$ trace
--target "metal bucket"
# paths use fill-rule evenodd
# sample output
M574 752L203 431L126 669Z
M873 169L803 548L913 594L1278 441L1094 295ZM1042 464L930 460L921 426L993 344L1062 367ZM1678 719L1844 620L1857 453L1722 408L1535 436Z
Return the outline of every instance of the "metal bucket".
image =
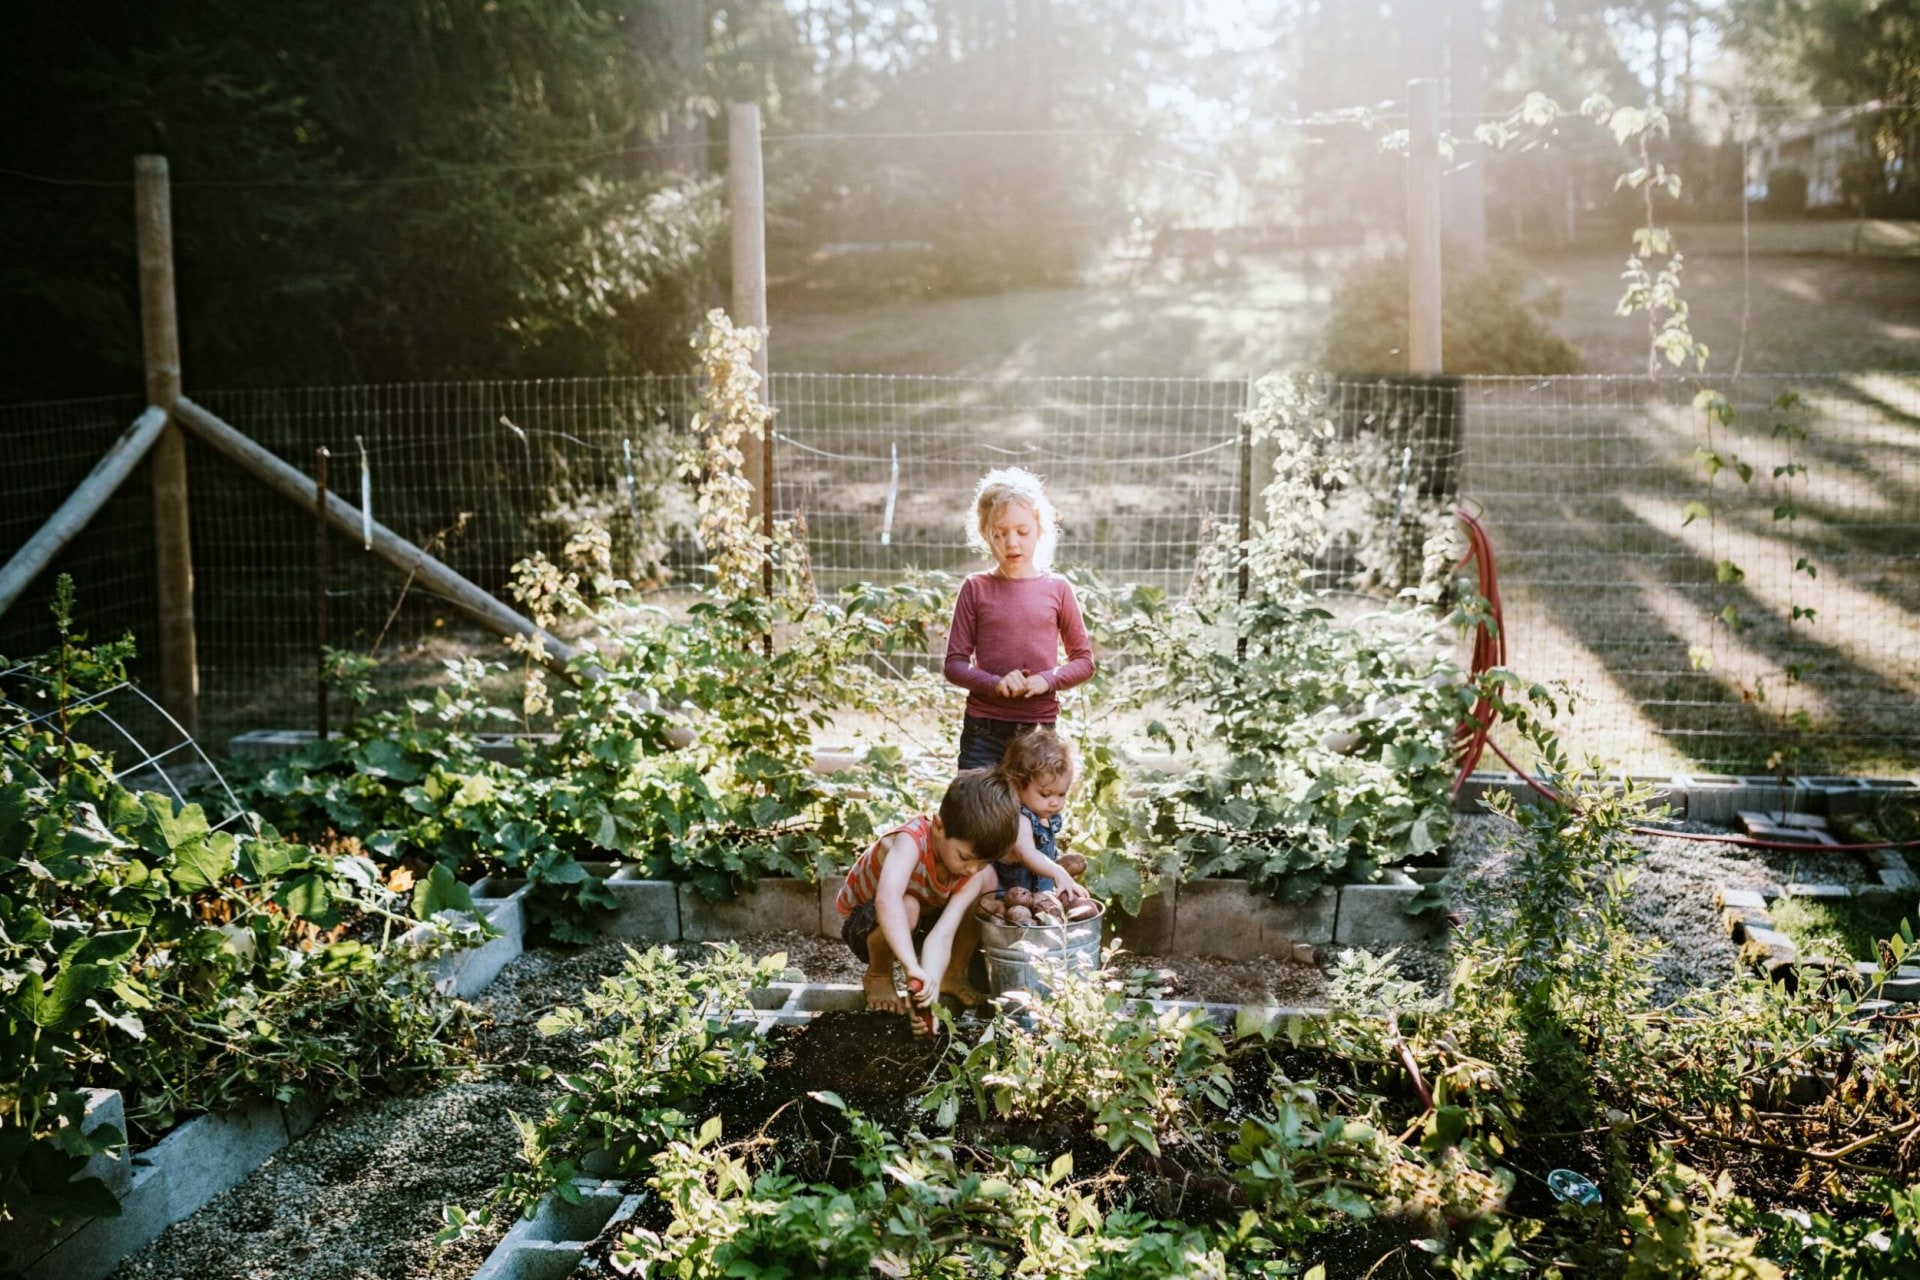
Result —
M981 952L985 961L990 992L996 996L1017 989L1044 996L1049 989L1045 974L1065 968L1085 972L1099 969L1104 915L1103 904L1098 914L1081 921L1054 926L1014 926L999 920L981 918Z

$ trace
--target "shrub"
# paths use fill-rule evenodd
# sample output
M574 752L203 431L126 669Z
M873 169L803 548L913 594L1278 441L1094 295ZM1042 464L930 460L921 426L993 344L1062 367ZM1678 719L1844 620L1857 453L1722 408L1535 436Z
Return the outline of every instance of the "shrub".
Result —
M153 1136L187 1115L267 1097L331 1102L428 1078L460 1058L461 1014L438 997L411 955L380 945L410 924L403 899L362 856L290 843L266 826L213 829L201 809L160 793L130 791L115 780L110 761L88 750L72 731L95 707L86 692L120 683L130 645L87 646L71 625L72 582L63 576L55 604L61 644L45 658L9 666L0 729L0 1171L0 1219L21 1208L49 1214L118 1212L98 1180L69 1181L87 1157L120 1141L118 1132L79 1133L82 1089L121 1089L131 1124ZM30 715L21 701L43 697L46 715Z
M1478 259L1449 247L1442 264L1442 335L1444 368L1455 374L1559 374L1579 371L1579 354L1552 326L1561 308L1558 293L1541 287L1523 261L1495 250ZM1407 373L1408 309L1407 262L1402 252L1360 263L1339 280L1322 339L1320 366L1338 374Z
M1769 171L1767 175L1767 192L1762 204L1762 212L1771 217L1795 217L1804 214L1807 209L1809 179L1803 171L1794 166L1782 166Z

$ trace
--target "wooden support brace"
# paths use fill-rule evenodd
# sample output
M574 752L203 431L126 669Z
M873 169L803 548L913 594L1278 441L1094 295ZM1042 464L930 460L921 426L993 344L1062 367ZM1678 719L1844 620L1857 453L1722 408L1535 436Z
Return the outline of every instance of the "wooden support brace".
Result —
M154 445L168 425L167 411L154 405L137 418L54 513L8 561L0 573L0 616L5 613L65 546L80 533Z
M376 521L371 526L371 549L404 574L411 574L426 589L441 596L477 622L502 635L537 636L551 663L561 667L580 652L541 628L421 548ZM303 509L314 510L318 501L317 487L311 479L193 400L182 395L175 403L174 417L220 452ZM362 527L360 511L332 492L326 497L325 516L329 524L344 535L358 540Z

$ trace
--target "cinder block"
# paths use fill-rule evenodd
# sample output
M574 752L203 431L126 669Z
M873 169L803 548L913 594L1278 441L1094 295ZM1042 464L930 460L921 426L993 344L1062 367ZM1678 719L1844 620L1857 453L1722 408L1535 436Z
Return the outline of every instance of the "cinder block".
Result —
M311 1099L303 1097L282 1105L283 1117L290 1141L296 1141L310 1131L324 1113L323 1106Z
M815 749L810 761L810 770L816 774L830 775L846 771L858 766L863 758L862 753L849 749Z
M1175 916L1174 952L1242 959L1265 955L1290 955L1294 942L1321 944L1332 940L1339 896L1330 888L1322 888L1304 904L1288 904L1251 890L1247 881L1230 879L1201 879L1181 884Z
M1519 803L1539 803L1545 799L1524 780L1512 773L1476 770L1469 774L1454 798L1453 808L1461 812L1476 812L1482 809L1484 798L1494 792L1501 792L1511 796Z
M747 994L749 1009L761 1011L785 1011L793 1007L799 989L797 984L779 983L771 986L751 989Z
M1765 911L1767 903L1765 897L1758 891L1719 886L1715 892L1716 905L1724 909L1735 908L1752 911Z
M1407 915L1406 908L1421 892L1421 886L1408 880L1405 884L1344 885L1340 887L1333 941L1342 945L1375 941L1410 942L1430 937L1436 928L1427 917Z
M424 968L437 990L464 999L470 999L488 986L505 966L520 955L523 949L520 937L516 931L493 938L478 946L449 951L424 962ZM417 947L423 946L433 930L425 923L415 926L402 936L401 945Z
M168 1221L176 1221L198 1210L213 1197L235 1185L288 1142L288 1133L278 1105L263 1101L220 1115L202 1115L182 1124L147 1152L145 1159L166 1176Z
M1790 968L1797 962L1797 948L1790 938L1774 930L1748 925L1745 930L1741 951L1742 960L1772 974L1777 974L1782 967Z
M515 764L522 760L526 748L537 750L550 745L557 740L557 735L550 733L490 733L477 735L475 739L476 753L484 759L500 763Z
M226 753L232 758L267 759L291 753L315 741L317 736L313 730L266 729L247 732L229 737Z
M596 916L596 924L603 935L659 942L677 941L682 935L678 888L671 882L640 878L638 867L627 866L607 877L606 886L616 899L618 905L609 912Z
M1725 908L1722 912L1723 923L1731 939L1737 942L1743 941L1748 931L1754 929L1773 930L1773 923L1769 914L1763 909L1736 906Z
M181 1215L171 1213L168 1173L140 1158L133 1159L128 1191L120 1200L120 1217L87 1220L50 1250L21 1268L27 1280L99 1280L113 1272L126 1256L150 1243Z
M1629 781L1637 787L1650 791L1649 810L1652 815L1657 817L1663 814L1683 818L1688 812L1688 786L1683 776L1629 775Z
M819 900L818 933L823 938L840 938L844 918L840 915L836 903L838 893L845 882L844 875L837 874L826 877L818 886Z
M1906 867L1884 868L1877 871L1876 875L1881 885L1890 890L1901 891L1920 890L1920 877Z
M1687 775L1678 780L1684 783L1687 799L1686 817L1690 821L1731 827L1741 810L1787 810L1793 807L1794 792L1791 786L1782 787L1778 779L1767 777L1740 777L1724 775Z
M1778 844L1798 844L1813 847L1834 845L1838 843L1827 831L1800 826L1785 826L1764 822L1743 822L1746 833L1756 839Z
M125 1141L126 1127L123 1096L115 1089L86 1090L86 1103L79 1129L88 1135L105 1125L119 1131L123 1140L113 1149L91 1157L76 1178L97 1177L111 1194L124 1201L132 1182L132 1163ZM40 1215L17 1210L11 1220L0 1222L0 1262L18 1266L39 1258L76 1232L97 1221L86 1217L71 1217L57 1225Z
M1861 811L1867 793L1858 780L1842 776L1808 775L1792 779L1796 799L1792 807L1803 813L1833 815Z
M777 930L792 930L813 934L819 927L819 889L813 882L797 879L762 878L747 892L731 899L709 902L689 884L677 885L681 938L691 941L718 940Z
M580 1202L574 1205L551 1195L542 1200L532 1218L517 1221L473 1276L475 1280L562 1280L571 1275L583 1256L586 1244L611 1223L631 1217L641 1202L641 1196L623 1196L620 1182L577 1178L574 1183L580 1190Z
M1115 936L1127 951L1136 954L1169 954L1175 949L1180 886L1172 876L1162 876L1158 882L1158 891L1143 898L1138 912L1130 915L1117 910L1110 911L1108 917Z
M1785 885L1785 897L1792 898L1833 901L1850 899L1853 893L1847 886L1833 883L1792 882Z
M1902 1002L1920 1002L1920 969L1903 967L1887 978L1881 987L1879 994L1884 999Z
M865 991L859 984L837 984L809 983L798 987L792 1007L799 1011L814 1012L837 1011L858 1011L865 1008Z

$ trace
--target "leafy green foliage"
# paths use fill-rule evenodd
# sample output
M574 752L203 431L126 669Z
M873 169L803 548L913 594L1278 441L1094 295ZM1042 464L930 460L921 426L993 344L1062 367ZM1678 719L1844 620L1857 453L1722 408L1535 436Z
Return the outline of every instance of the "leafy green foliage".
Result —
M1257 442L1271 442L1276 463L1263 493L1265 515L1245 545L1224 539L1201 565L1193 590L1176 605L1151 590L1114 591L1087 584L1087 612L1097 636L1134 657L1113 695L1121 703L1176 711L1172 726L1156 720L1149 732L1192 755L1197 766L1183 776L1145 784L1135 836L1173 854L1186 876L1248 877L1276 895L1303 899L1329 879L1370 881L1380 866L1436 851L1450 830L1450 733L1467 709L1464 687L1441 641L1443 618L1432 606L1448 556L1446 537L1430 539L1424 555L1430 579L1404 602L1349 625L1340 625L1311 590L1313 565L1329 535L1328 493L1349 480L1349 452L1335 437L1321 397L1305 379L1267 379L1249 421Z
M1035 1121L1064 1115L1089 1122L1093 1134L1116 1150L1134 1144L1157 1156L1164 1141L1173 1141L1199 1128L1198 1105L1206 1101L1225 1108L1230 1098L1231 1077L1219 1032L1196 1010L1159 1013L1128 999L1123 983L1104 974L1089 978L1061 973L1048 998L1023 1001L1025 1019L996 1021L922 1102L939 1116L941 1127L951 1127L963 1097L970 1092L980 1115L992 1114L1002 1120Z
M706 77L742 60L757 65L762 85L738 100L795 101L764 86L771 80L799 90L792 29L765 20L763 3L731 6L726 24L757 27L752 53L717 44L711 62L682 74L671 69L662 42L635 38L632 6L594 2L560 7L452 0L428 6L383 0L350 10L306 0L268 7L221 0L169 17L139 5L113 4L89 18L55 6L20 15L18 37L37 46L68 48L71 57L19 63L5 80L4 147L17 166L79 182L42 185L4 211L10 241L34 247L41 270L8 276L6 313L13 343L36 330L63 359L9 365L14 388L53 393L120 382L141 365L126 185L129 155L165 152L173 179L180 276L205 282L180 294L185 363L211 386L544 375L585 370L669 372L683 364L682 338L711 274L709 247L725 235L718 183L648 171L657 124L712 93ZM63 146L52 146L21 124L34 111L89 121ZM275 298L275 325L258 324L263 297Z
M0 724L0 1063L0 1211L111 1212L114 1204L94 1182L67 1183L89 1154L122 1136L104 1131L82 1138L76 1111L86 1087L121 1089L132 1125L151 1136L185 1115L266 1096L327 1101L405 1085L458 1059L461 1023L406 957L347 933L382 937L392 924L412 925L366 859L285 841L272 828L215 830L200 807L125 788L73 730L97 705L84 695L100 681L117 682L120 646L90 649L71 627L69 582L60 591L60 647L49 657L15 666L7 677L8 708L44 693L53 703L44 715L19 714Z
M532 1175L510 1174L502 1194L528 1211L541 1195L558 1188L564 1195L583 1159L594 1155L619 1172L638 1172L647 1158L692 1123L683 1109L707 1087L757 1074L763 1065L757 1038L735 1016L748 1005L748 991L775 978L786 964L783 954L750 960L731 942L684 962L673 947L654 947L642 954L629 948L627 963L574 1006L563 1006L541 1018L537 1028L546 1036L570 1036L581 1042L583 1069L558 1076L564 1094L538 1122L516 1118Z

